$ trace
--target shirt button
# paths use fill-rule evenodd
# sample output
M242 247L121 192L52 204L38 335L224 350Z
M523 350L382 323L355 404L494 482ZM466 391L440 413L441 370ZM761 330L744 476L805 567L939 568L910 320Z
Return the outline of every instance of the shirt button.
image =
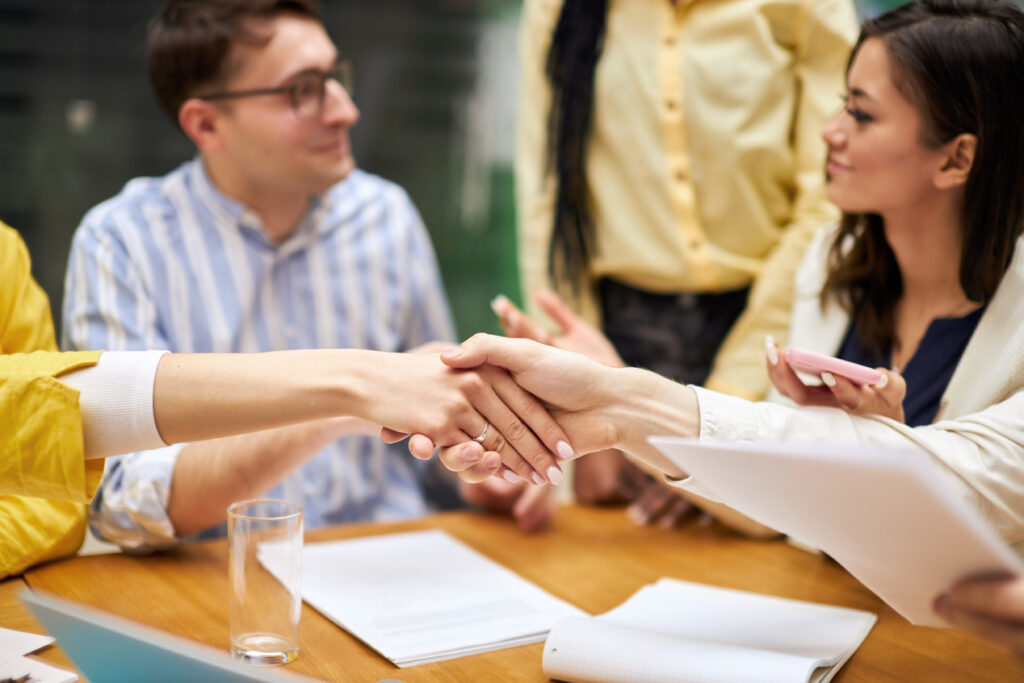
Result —
M663 42L667 47L674 47L676 43L676 37L672 35L668 35L664 37Z
M690 239L689 244L690 248L696 250L702 248L703 244L702 240L694 239Z
M676 109L677 105L676 101L671 99L666 99L664 105L668 111L673 111Z
M681 168L677 168L674 173L674 177L677 182L686 182L688 179L688 175L685 169Z

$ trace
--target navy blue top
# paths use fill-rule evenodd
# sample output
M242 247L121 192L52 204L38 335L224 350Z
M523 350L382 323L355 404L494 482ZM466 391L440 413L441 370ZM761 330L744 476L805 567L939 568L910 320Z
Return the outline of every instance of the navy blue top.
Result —
M931 424L939 408L941 398L962 355L981 317L985 307L981 308L962 317L934 319L930 324L915 353L905 367L901 369L907 385L907 391L903 404L906 425L917 426ZM855 332L855 326L851 323L838 353L839 358L871 367L891 367L891 344L887 346L881 356L866 347Z

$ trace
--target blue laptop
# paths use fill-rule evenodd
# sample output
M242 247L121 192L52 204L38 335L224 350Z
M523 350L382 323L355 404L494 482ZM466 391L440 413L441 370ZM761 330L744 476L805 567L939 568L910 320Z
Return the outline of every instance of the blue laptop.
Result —
M139 681L177 683L181 681L202 681L206 683L248 683L252 682L293 683L308 682L314 680L276 669L255 668L236 661L227 653L106 613L39 592L24 591L19 595L27 607L50 634L56 638L61 648L89 680L97 682Z

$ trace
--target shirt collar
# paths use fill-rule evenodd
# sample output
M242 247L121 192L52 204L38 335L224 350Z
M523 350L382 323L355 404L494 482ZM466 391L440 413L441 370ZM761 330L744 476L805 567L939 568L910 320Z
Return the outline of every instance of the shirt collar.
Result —
M207 206L216 217L218 223L227 228L236 229L256 239L271 248L290 253L303 248L318 235L326 231L328 224L324 217L325 200L323 195L316 195L312 197L306 212L295 232L283 242L277 245L271 244L262 228L262 223L258 214L239 201L225 194L216 187L209 176L201 157L197 156L191 163L189 173L198 201Z

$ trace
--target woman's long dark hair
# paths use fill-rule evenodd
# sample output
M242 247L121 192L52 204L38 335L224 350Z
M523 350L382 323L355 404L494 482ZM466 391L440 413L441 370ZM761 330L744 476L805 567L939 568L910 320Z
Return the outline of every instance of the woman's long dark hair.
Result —
M934 150L964 132L977 136L977 148L965 189L961 261L959 271L960 284L971 302L989 303L1010 264L1017 240L1024 230L1024 68L1024 12L999 0L927 0L913 2L864 23L847 68L865 41L873 37L883 40L892 63L894 84L915 107L923 119L921 143ZM830 256L830 271L821 295L823 305L832 296L850 313L863 342L880 354L890 343L899 343L895 331L895 308L902 294L902 281L895 257L885 237L883 220L878 214L844 214Z
M594 242L594 226L587 202L587 185L585 173L586 149L592 122L595 69L600 55L605 29L608 0L565 0L551 43L545 68L553 91L548 121L548 158L555 168L557 184L552 237L549 249L549 272L554 282L568 280L577 294L580 277L589 264Z

